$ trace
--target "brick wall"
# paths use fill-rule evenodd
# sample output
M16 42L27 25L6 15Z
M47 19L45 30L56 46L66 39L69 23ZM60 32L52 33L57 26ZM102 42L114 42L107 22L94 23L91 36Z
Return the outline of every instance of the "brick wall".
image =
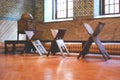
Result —
M84 28L82 24L82 22L86 21L86 22L90 23L90 24L93 28L94 29L99 21L101 21L105 23L106 24L103 30L100 34L100 38L106 40L120 40L120 26L119 24L120 18L116 18L100 19L94 19L84 20L81 18L85 17L85 19L92 18L93 16L93 9L94 1L92 0L74 0L74 20L70 21L60 22L42 23L38 23L37 26L37 30L46 30L46 32L44 32L45 36L46 37L42 36L46 39L51 39L50 34L51 36L50 29L54 29L63 28L67 29L67 31L65 35L65 39L74 40L86 40L89 36ZM8 19L16 20L20 18L22 13L26 12L30 12L34 17L35 19L39 21L43 21L44 14L44 6L43 4L44 0L0 0L0 19L3 19L1 23L5 23L3 21L7 19L10 20ZM7 26L4 26L4 28L2 28L3 26L4 25L0 25L0 26L2 29L0 29L0 32L5 33L4 31L5 27L8 27L6 28L10 29L11 26L9 24L9 27ZM11 32L13 31L17 31L17 26L15 21L15 28L12 28L12 30L9 30L12 34L10 35L14 35L15 34ZM3 41L7 38L2 38L2 42ZM14 36L13 36L8 39L13 39ZM15 37L14 39L16 39L16 34ZM3 35L5 34L0 34Z
M64 38L66 40L87 40L89 36L83 25L84 22L86 22L90 24L92 26L93 30L95 29L98 23L98 22L102 22L106 24L105 25L102 31L99 35L99 38L102 40L116 40L120 41L120 22L119 24L120 18L108 18L104 19L96 19L80 20L78 20L80 19L71 21L59 22L45 23L41 23L37 24L37 30L39 31L43 30L44 31L44 35L40 34L40 35L45 36L41 38L43 39L47 39L45 38L50 39L51 39L50 33L50 29L54 29L65 28L67 31ZM50 35L45 35L48 34Z

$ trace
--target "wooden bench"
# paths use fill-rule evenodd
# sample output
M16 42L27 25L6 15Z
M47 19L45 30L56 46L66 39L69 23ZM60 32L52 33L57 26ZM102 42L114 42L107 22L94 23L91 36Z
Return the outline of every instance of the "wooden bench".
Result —
M12 44L12 53L15 54L16 50L16 44L24 44L25 45L24 49L25 51L28 50L26 46L27 46L28 42L29 41L23 40L5 40L4 44L5 42L4 47L5 45L5 54L7 54L9 50L8 51L8 46L6 45L11 44Z

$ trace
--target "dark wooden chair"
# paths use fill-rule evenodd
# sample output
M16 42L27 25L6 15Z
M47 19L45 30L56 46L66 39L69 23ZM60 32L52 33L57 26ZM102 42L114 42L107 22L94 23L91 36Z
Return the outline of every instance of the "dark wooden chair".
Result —
M88 40L85 44L82 51L78 56L77 58L79 59L82 55L83 59L87 53L88 53L89 49L92 44L93 40L95 42L103 56L105 60L106 60L110 59L109 55L102 44L99 38L98 39L98 35L102 30L105 24L101 22L99 22L99 23L95 30L93 31L91 27L88 23L84 23L84 25L87 31L90 36L88 39Z
M54 39L53 40L51 43L50 51L49 51L47 56L49 56L50 52L51 52L54 56L56 52L61 52L62 56L64 56L64 53L62 52L66 51L69 56L69 52L63 40L63 38L65 34L66 30L64 29L60 29L56 30L54 29L50 31L54 34L53 35Z

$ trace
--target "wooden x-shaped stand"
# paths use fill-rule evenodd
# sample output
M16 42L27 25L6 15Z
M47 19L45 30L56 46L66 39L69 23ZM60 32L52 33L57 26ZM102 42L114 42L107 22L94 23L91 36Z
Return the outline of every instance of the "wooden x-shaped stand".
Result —
M38 38L40 34L40 31L35 31L37 32L31 31L25 31L26 34L28 38L36 50L39 54L40 55L47 54L48 53L44 47L41 42Z
M106 60L110 59L109 55L102 44L98 37L98 35L101 31L105 24L100 22L99 23L95 30L93 31L91 27L88 23L84 23L84 25L87 31L90 36L88 39L88 40L84 46L82 51L78 56L77 58L79 59L82 55L83 59L87 53L88 53L89 49L92 44L93 40L95 42L103 56L105 60Z
M62 56L64 56L63 51L65 50L69 56L69 52L63 40L63 38L65 34L66 30L64 29L53 30L55 29L51 30L51 31L53 35L54 39L51 43L50 51L49 51L47 56L49 56L50 52L51 52L54 56L56 52L61 52Z

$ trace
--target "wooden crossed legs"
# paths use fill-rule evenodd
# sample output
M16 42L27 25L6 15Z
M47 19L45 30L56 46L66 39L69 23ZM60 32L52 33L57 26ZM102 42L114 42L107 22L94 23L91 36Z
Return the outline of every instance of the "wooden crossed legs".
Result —
M47 55L48 57L50 53L50 52L54 55L56 54L54 53L61 51L59 52L63 55L61 56L64 56L63 51L65 50L69 56L69 52L62 38L63 38L64 35L66 30L62 29L59 29L58 31L54 31L58 33L54 33L57 34L55 35L57 36L53 35L55 37L51 44L50 50L49 51Z
M40 56L44 54L48 54L48 53L42 44L40 40L38 40L36 35L39 35L41 33L37 31L36 32L32 31L25 31L26 34L28 38L31 42L34 47L39 54Z
M88 33L90 36L88 39L88 40L84 46L82 51L78 56L77 58L79 59L82 55L83 59L88 52L90 47L91 46L93 41L95 42L103 56L105 60L106 60L110 59L109 55L102 44L98 37L97 38L98 35L101 31L104 25L104 23L99 22L99 23L94 32L93 31L90 26L90 25L86 23L84 24L86 29L88 32Z

